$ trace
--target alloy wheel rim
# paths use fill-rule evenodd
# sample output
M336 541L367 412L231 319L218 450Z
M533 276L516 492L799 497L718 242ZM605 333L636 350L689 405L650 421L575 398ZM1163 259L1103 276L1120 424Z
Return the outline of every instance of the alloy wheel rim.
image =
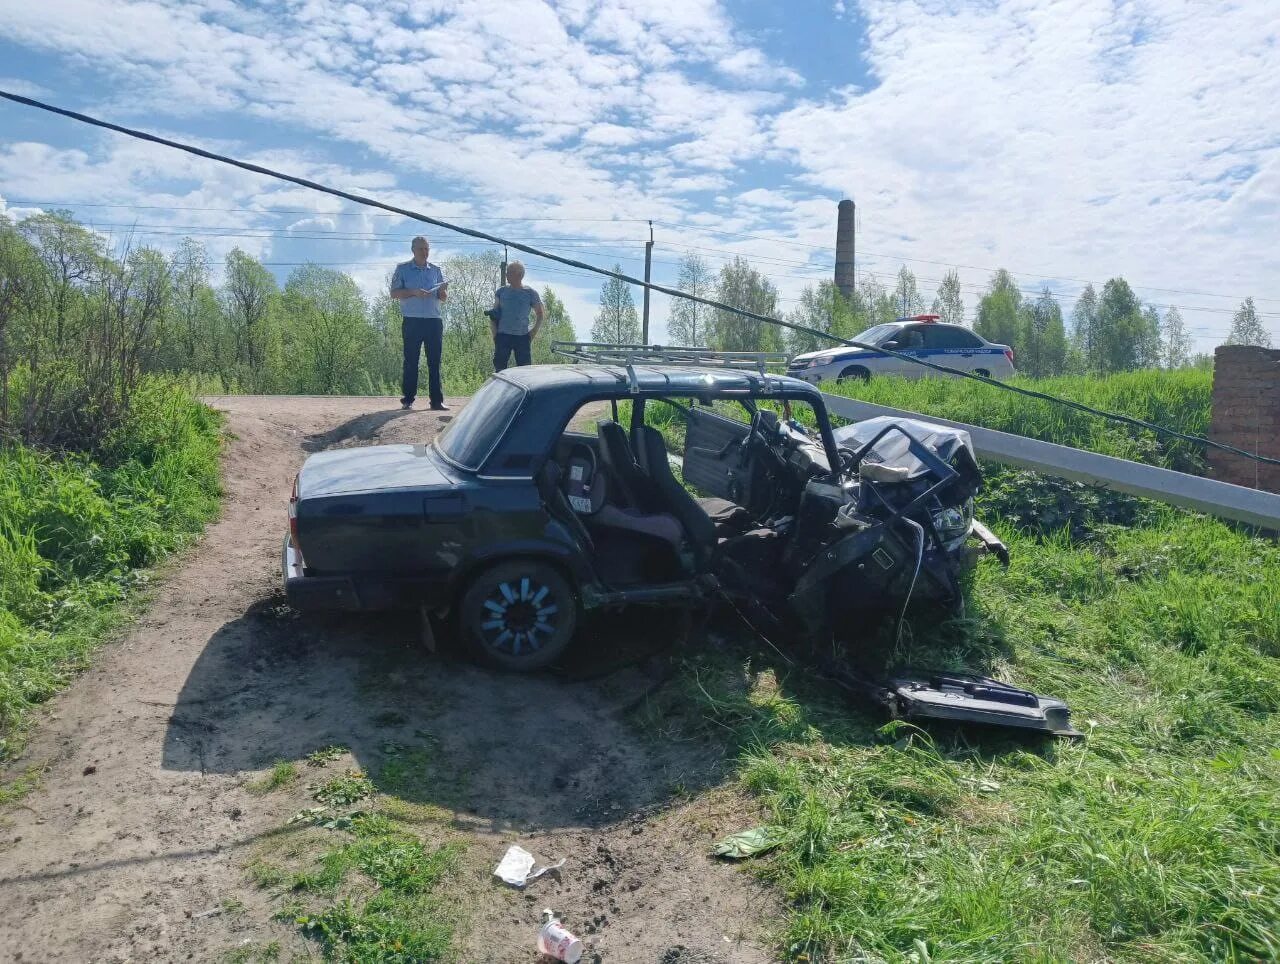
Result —
M484 619L480 627L484 644L492 650L514 656L531 655L539 651L555 633L555 617L559 609L550 587L527 577L516 580L503 580L486 597L483 603Z

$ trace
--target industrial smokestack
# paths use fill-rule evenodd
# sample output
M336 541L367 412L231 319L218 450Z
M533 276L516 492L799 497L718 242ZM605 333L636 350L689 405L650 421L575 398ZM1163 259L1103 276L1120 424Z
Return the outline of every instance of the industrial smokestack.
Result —
M834 282L836 287L845 297L851 297L856 287L855 267L855 205L852 200L846 199L839 202L838 209Z

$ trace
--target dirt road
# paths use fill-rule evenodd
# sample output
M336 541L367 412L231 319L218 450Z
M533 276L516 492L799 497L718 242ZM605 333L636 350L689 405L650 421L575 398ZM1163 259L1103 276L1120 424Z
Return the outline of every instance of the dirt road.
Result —
M284 833L289 816L311 804L303 783L267 795L246 789L278 760L299 761L326 744L349 748L350 764L367 768L396 741L430 740L431 776L411 782L410 803L431 805L447 816L438 831L465 839L467 854L454 884L460 961L530 961L540 907L554 906L589 940L586 960L681 963L766 961L761 926L775 911L774 899L739 869L707 860L707 842L752 818L725 782L723 751L715 746L658 740L624 718L653 678L642 663L589 682L505 677L424 655L411 620L392 616L340 619L299 616L280 604L278 562L289 485L306 452L334 446L429 439L443 424L435 412L401 412L387 399L234 397L210 400L228 414L224 514L200 543L167 571L146 614L66 692L50 703L20 766L48 763L41 788L0 816L0 961L224 961L238 950L278 940L284 960L320 957L320 949L289 923L273 920L282 896L250 882L245 866ZM543 877L524 894L501 888L489 874L508 844L518 842L545 858L568 857L559 880Z

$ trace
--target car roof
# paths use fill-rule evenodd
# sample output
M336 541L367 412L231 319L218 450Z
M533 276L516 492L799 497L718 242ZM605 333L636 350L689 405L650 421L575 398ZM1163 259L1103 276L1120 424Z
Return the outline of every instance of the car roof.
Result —
M633 393L633 384L640 394L691 396L721 393L771 395L781 394L810 396L818 394L814 386L796 378L772 373L764 375L752 370L670 365L634 366L629 370L621 366L587 364L549 364L508 368L497 376L532 393L555 391L584 398L616 395L621 399Z

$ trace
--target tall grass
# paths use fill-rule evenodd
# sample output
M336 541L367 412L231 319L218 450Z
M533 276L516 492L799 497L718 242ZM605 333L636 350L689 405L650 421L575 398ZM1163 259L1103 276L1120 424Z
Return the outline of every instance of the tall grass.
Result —
M895 377L824 385L824 390L887 406L937 416L1194 474L1203 474L1205 467L1204 447L979 383L935 378L908 380ZM1066 528L1078 539L1108 524L1134 525L1154 520L1161 513L1157 504L1108 489L998 465L987 465L985 491L978 503L984 514L1004 518L1017 527L1044 533ZM1014 384L1194 435L1206 435L1210 421L1212 373L1188 370L1127 372L1100 378L1081 376L1014 380Z
M194 535L218 511L220 429L217 415L170 382L145 381L134 395L128 416L109 433L94 457L72 453L54 454L18 445L0 448L0 759L13 754L18 726L29 709L55 692L83 662L93 647L120 616L120 606L146 578L146 569Z
M894 663L976 670L1067 699L1086 738L1077 742L885 722L872 713L851 708L807 673L784 663L760 666L761 656L699 656L685 698L708 733L732 733L741 749L740 779L761 801L787 842L756 867L788 896L790 911L779 941L785 959L800 961L1125 961L1274 960L1280 958L1280 591L1280 546L1186 512L1150 503L1126 526L1094 518L1088 527L1019 524L988 504L986 518L1011 545L1011 568L984 561L971 578L966 618L941 621L930 611L915 611ZM981 386L886 380L840 388L881 403L1133 457L1143 445L1152 459L1169 465L1187 456L1174 446L1060 415ZM1208 418L1207 380L1197 373L1148 373L1099 380L1059 379L1036 385L1093 404L1201 432ZM1079 512L1078 491L1063 495L1066 515Z

